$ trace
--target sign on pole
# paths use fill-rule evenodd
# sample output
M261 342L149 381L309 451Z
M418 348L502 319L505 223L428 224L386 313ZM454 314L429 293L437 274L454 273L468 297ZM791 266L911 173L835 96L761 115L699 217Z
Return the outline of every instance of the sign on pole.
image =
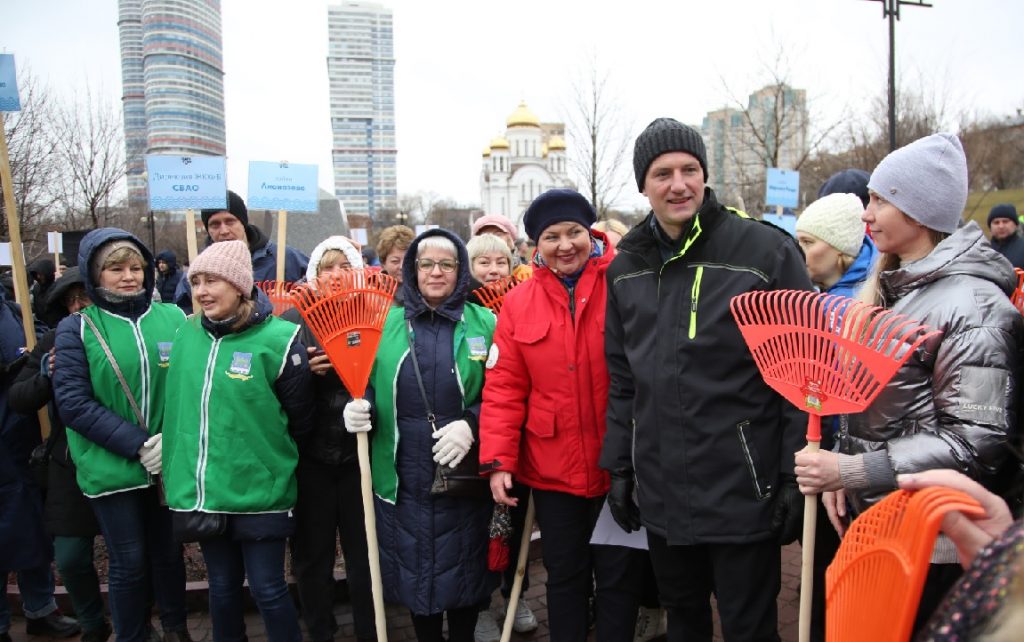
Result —
M48 252L57 254L58 253L63 253L62 233L54 231L47 233Z
M248 197L247 204L249 208L297 212L318 212L318 166L313 164L299 164L280 162L251 161L249 165Z
M12 245L8 242L2 242L0 245L0 266L13 266L14 264L12 254ZM22 255L24 255L24 249L22 244Z
M367 230L364 228L351 228L349 231L352 239L364 247L368 243Z
M223 157L212 156L146 155L146 161L150 209L156 211L217 208L227 206L226 194L225 161Z
M21 110L20 100L17 88L15 63L13 54L0 54L0 112L13 112Z
M797 207L799 191L799 172L794 170L786 170L775 168L768 168L766 175L766 191L765 204L786 207Z

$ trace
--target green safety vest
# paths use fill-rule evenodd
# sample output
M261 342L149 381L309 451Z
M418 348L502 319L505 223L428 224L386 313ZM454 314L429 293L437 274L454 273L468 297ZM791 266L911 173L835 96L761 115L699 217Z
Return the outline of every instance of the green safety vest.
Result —
M108 344L144 418L150 435L160 433L165 401L164 391L172 345L177 328L186 321L179 307L169 304L153 303L138 319L132 320L106 311L95 304L80 311L92 320ZM67 433L69 451L77 467L77 481L84 494L93 497L146 487L149 483L149 477L137 457L125 458L86 438L71 428ZM88 324L81 320L81 337L89 369L90 380L95 400L131 424L138 424L137 419L111 364Z
M288 420L273 387L284 367L289 348L299 329L295 324L273 317L239 332L216 338L203 328L198 317L193 317L178 331L168 381L170 396L165 412L163 446L163 479L168 506L173 509L233 513L283 512L294 507L297 493L295 470L298 459L298 449L288 430Z

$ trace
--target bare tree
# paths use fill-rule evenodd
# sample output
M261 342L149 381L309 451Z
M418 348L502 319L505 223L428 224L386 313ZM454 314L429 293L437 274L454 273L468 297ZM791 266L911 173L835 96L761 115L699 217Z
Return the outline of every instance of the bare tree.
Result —
M580 177L581 191L595 207L599 219L604 220L620 199L623 191L630 181L630 154L629 126L624 120L622 107L610 85L610 72L600 68L592 56L584 74L572 83L572 102L568 127L571 163Z
M68 214L68 223L76 226L82 223L77 214L81 212L86 224L94 228L105 225L112 211L117 191L125 176L127 168L123 135L123 122L118 111L87 89L83 99L76 99L61 106L53 116L52 141L59 155L61 168L61 196Z

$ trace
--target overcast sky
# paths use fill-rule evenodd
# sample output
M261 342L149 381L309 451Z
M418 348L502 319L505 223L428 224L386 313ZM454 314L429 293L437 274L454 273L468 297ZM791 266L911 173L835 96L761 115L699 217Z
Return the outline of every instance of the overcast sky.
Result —
M888 60L888 31L881 3L867 0L762 0L670 1L518 0L510 3L479 0L390 0L394 21L398 185L400 193L426 191L467 204L478 203L481 151L490 138L504 132L505 119L523 98L543 121L570 121L573 83L585 75L592 57L607 72L633 137L654 117L671 116L698 126L706 112L729 103L730 92L742 98L771 79L767 71L780 47L787 53L790 84L807 90L812 118L833 119L846 110L861 114L873 97L884 95ZM318 163L320 185L332 192L326 50L326 0L222 0L229 188L245 193L249 160ZM933 8L904 7L896 29L898 73L911 85L943 99L958 111L1006 117L1023 107L1024 3L1019 0L932 0ZM3 0L0 47L57 93L67 95L89 84L119 106L121 86L116 0ZM624 205L638 204L632 194Z

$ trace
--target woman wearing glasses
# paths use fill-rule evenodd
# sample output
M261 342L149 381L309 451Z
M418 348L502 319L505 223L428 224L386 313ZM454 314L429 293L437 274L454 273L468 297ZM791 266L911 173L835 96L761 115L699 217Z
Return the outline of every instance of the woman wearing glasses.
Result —
M419 642L441 642L444 612L448 617L448 641L472 642L479 604L486 600L497 583L497 576L487 571L488 522L493 507L483 481L481 499L430 494L436 465L455 467L468 455L476 437L484 369L496 321L489 310L466 302L470 268L466 249L460 239L445 229L432 229L417 237L407 250L403 265L404 308L393 308L387 318L370 381L374 403L364 400L354 400L345 407L344 418L348 432L366 432L372 428L372 465L383 584L386 601L402 603L409 608Z

